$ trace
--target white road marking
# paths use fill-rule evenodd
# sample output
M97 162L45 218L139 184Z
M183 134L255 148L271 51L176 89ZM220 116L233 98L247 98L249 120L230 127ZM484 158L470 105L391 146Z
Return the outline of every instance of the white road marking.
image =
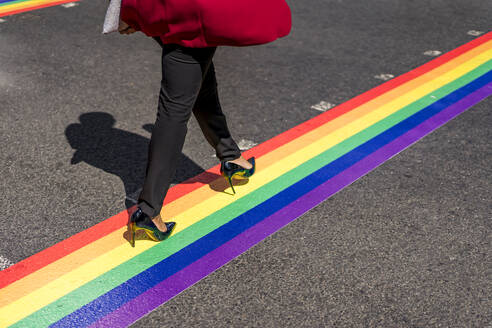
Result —
M247 150L257 145L258 144L254 142L249 140L243 139L241 139L238 144L240 150Z
M319 103L311 106L312 110L313 109L324 112L336 106L335 104L334 104L328 102L322 101Z
M254 142L249 140L243 139L242 139L238 142L238 146L241 151L247 150L257 145L258 144ZM210 156L213 157L217 157L216 154L214 154Z
M2 23L6 22L6 20L1 18L0 19L0 23Z
M485 32L475 30L471 30L466 33L469 35L474 36L478 36L484 33Z
M422 54L429 56L437 56L441 54L442 54L442 52L437 50L429 50L427 51L426 51Z
M69 8L73 7L78 6L78 3L73 2L69 2L69 3L62 4L61 6L65 8Z
M390 74L382 74L374 76L377 80L378 79L386 81L391 79L394 78L394 75Z
M0 255L0 271L5 269L15 264L6 258Z

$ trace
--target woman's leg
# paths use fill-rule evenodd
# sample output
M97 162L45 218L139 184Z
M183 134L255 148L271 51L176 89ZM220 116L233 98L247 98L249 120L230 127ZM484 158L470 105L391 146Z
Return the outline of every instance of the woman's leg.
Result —
M172 44L164 44L163 48L162 63L162 77L157 116L149 146L146 174L142 191L139 196L139 206L145 214L152 218L159 215L163 201L176 170L187 132L187 124L202 84L203 79L209 67L216 48L212 47L206 48L188 48Z
M241 152L235 141L232 138L227 125L226 118L221 108L217 88L217 83L213 61L212 60L205 76L197 99L193 108L193 112L206 139L215 150L218 158L222 161L231 161L240 157Z

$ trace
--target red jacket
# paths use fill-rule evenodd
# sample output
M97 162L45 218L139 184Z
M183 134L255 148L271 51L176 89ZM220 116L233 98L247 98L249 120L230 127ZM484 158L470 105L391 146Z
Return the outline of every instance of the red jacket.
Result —
M148 36L159 36L164 43L175 43L190 47L201 47L225 45L234 46L244 46L268 43L289 34L291 29L291 11L285 0L122 0L120 18L134 28L143 32Z

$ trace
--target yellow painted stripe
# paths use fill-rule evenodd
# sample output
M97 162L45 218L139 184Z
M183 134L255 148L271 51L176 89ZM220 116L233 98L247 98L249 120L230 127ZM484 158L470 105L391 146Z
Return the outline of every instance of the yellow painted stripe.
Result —
M435 90L465 74L492 58L492 51L489 50L455 69L442 75L391 101L366 115L361 117L292 154L284 159L273 164L267 169L257 171L257 177L249 183L238 187L240 195L244 195L256 189L297 166L356 133L370 126L394 112L419 99L433 90ZM8 320L9 324L14 323L44 306L54 301L69 292L155 245L153 242L140 242L138 248L132 248L124 244L87 263L31 293L4 307L0 311L0 318ZM175 233L179 232L192 224L234 201L241 196L235 197L222 193L216 193L213 197L191 208L176 214L175 218L178 223ZM122 235L126 228L117 230L117 234ZM186 208L185 200L180 209ZM260 160L257 167L262 167Z

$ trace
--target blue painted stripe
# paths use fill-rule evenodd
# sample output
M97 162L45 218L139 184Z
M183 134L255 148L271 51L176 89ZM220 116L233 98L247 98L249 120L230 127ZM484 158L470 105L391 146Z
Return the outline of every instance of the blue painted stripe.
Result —
M470 83L420 111L327 165L277 194L266 201L251 209L179 251L96 299L53 324L52 327L88 326L118 308L122 305L179 271L236 236L297 199L377 150L458 101L492 81L492 70Z

